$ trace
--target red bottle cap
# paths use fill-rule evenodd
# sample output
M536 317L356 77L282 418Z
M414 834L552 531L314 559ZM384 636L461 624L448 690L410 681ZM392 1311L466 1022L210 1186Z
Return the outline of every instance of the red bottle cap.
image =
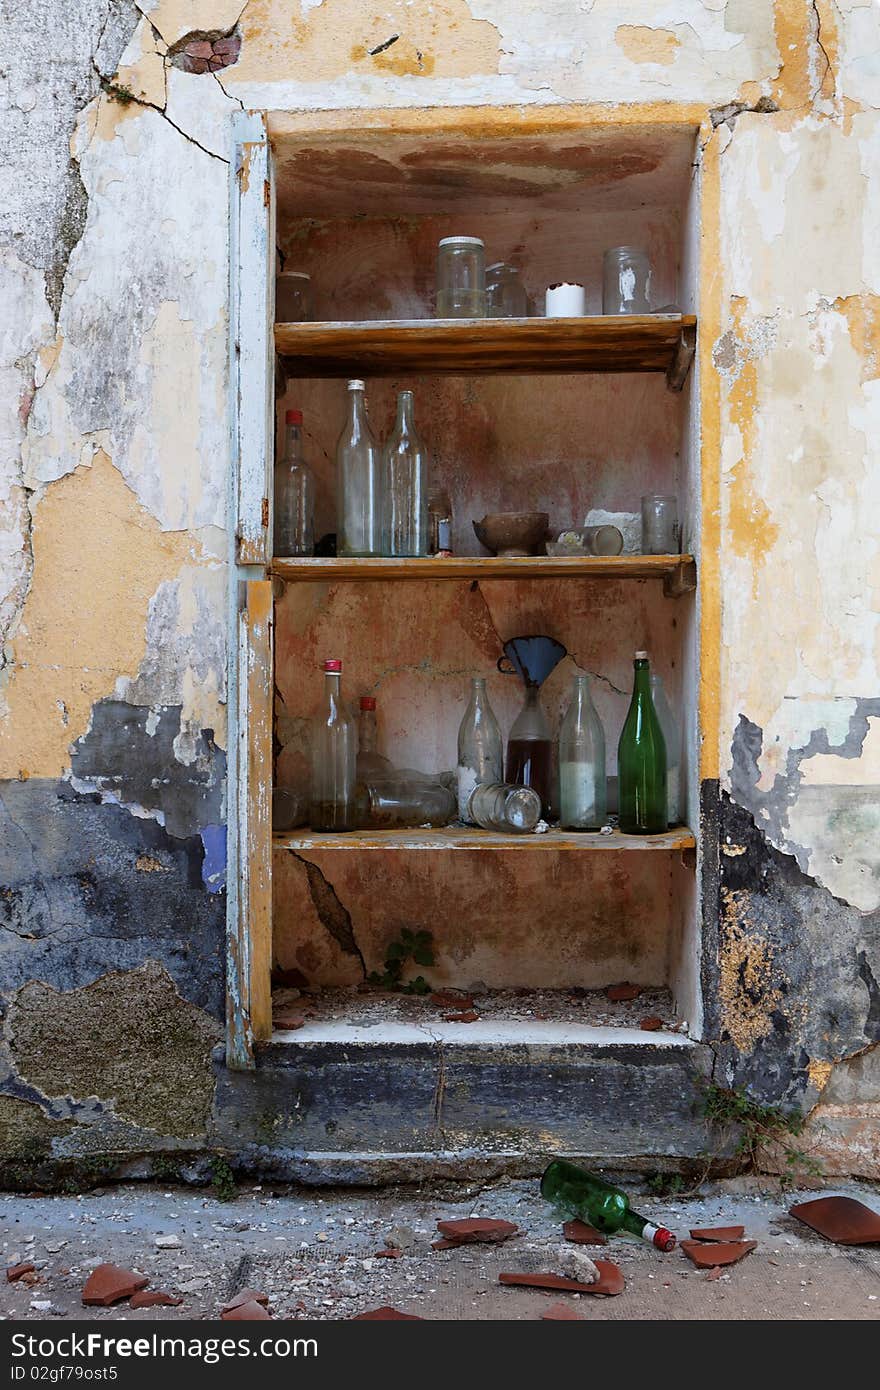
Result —
M376 707L376 698L369 696L362 696L360 699L360 709L363 711L375 711Z
M330 660L325 660L323 664L323 669L325 673L340 673L342 669L342 661L338 659L332 659Z
M662 1251L667 1253L673 1250L676 1246L676 1239L675 1235L665 1228L658 1228L653 1237L653 1244Z
M301 410L295 409L290 409L286 411L285 418L286 425L297 425L301 426L303 422L303 414Z

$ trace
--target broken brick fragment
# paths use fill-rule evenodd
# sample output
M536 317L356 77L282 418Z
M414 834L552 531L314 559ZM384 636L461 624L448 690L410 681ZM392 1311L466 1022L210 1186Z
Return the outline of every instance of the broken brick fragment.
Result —
M194 58L210 59L213 55L213 43L209 40L203 40L195 39L184 45L182 51Z
M221 1314L250 1302L255 1302L267 1307L270 1299L267 1294L246 1287L226 1302L221 1309Z
M285 1011L280 1011L273 1014L273 1026L279 1030L296 1030L301 1028L305 1025L306 1019L302 1014L298 1014Z
M620 1002L634 1000L641 994L641 986L626 982L613 985L607 986L604 991L607 998L613 1002Z
M255 1301L251 1301L238 1304L220 1313L221 1320L230 1321L272 1320L271 1315L263 1305Z
M437 1220L437 1228L441 1236L457 1244L472 1243L498 1243L506 1240L520 1229L515 1224L505 1220L485 1218L469 1218L454 1220Z
M193 56L185 52L182 52L174 57L174 65L179 67L183 71L193 74L203 74L209 71L208 59Z
M705 1269L736 1264L758 1246L756 1241L738 1241L722 1243L712 1243L695 1240L682 1240L681 1247L697 1268Z
M9 1283L18 1281L27 1274L35 1272L35 1267L33 1263L29 1262L21 1262L6 1268L6 1278Z
M563 1231L564 1238L568 1241L579 1244L603 1245L607 1244L607 1237L589 1224L577 1219L564 1222Z
M221 57L225 59L227 65L236 62L240 54L242 40L240 35L231 35L217 40L213 44L213 50L215 57Z
M551 1273L499 1273L500 1284L552 1290L613 1296L622 1293L625 1287L625 1279L618 1266L610 1261L596 1259L595 1264L600 1276L598 1281L591 1284Z
M443 1013L442 1018L446 1021L457 1023L471 1023L479 1020L479 1015L473 1009L468 1011L452 1012Z
M639 1026L642 1031L657 1031L663 1028L663 1020L658 1016L646 1016L640 1022Z
M388 1305L384 1305L378 1308L354 1316L351 1320L425 1320L418 1315L408 1314Z
M131 1298L129 1306L133 1309L146 1308L157 1306L178 1306L182 1304L183 1300L164 1291L158 1290L145 1290L134 1292Z
M542 1320L584 1320L581 1314L575 1311L571 1306L561 1302L552 1304L541 1316Z
M86 1306L110 1306L145 1288L149 1281L147 1277L111 1263L102 1263L95 1268L87 1279L82 1291L82 1303Z
M375 1252L374 1258L381 1258L394 1259L401 1258L404 1252L400 1249L395 1247L386 1247L381 1250Z
M880 1215L862 1203L852 1198L841 1196L832 1196L795 1204L790 1209L790 1214L824 1237L838 1244L851 1245L880 1243Z
M745 1229L743 1225L698 1229L692 1229L689 1234L693 1240L719 1243L736 1242L743 1238Z
M713 1282L718 1280L723 1276L724 1272L723 1268L719 1266L714 1266L706 1273L706 1280Z
M441 989L430 994L430 1001L440 1007L465 1010L472 1008L474 1002L472 997L463 991L452 989Z

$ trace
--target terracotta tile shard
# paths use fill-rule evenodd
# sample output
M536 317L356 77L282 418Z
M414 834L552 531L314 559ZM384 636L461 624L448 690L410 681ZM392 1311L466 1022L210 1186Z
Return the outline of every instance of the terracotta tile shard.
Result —
M445 1021L456 1023L471 1023L479 1020L479 1014L472 1010L457 1012L448 1012L443 1014L442 1017Z
M418 1315L408 1314L390 1306L385 1305L373 1310L356 1315L352 1320L425 1320Z
M619 984L606 987L605 992L606 996L610 1001L617 1002L622 1002L636 999L641 993L641 987L633 984L624 982Z
M271 1315L263 1305L254 1301L250 1301L235 1306L221 1313L221 1320L229 1321L272 1320Z
M640 1022L639 1026L642 1031L657 1031L663 1029L663 1020L658 1016L646 1016Z
M542 1320L584 1320L582 1316L578 1313L569 1305L560 1302L552 1304L541 1316Z
M111 1263L104 1263L97 1266L88 1277L82 1291L82 1303L87 1306L110 1306L145 1288L149 1281L147 1277Z
M841 1196L832 1196L794 1205L790 1209L790 1214L826 1238L838 1244L849 1245L880 1243L880 1214L855 1199Z
M141 1290L133 1294L129 1305L132 1309L145 1308L156 1306L178 1306L182 1304L183 1300L164 1291Z
M499 1273L499 1282L503 1284L561 1291L613 1296L622 1293L625 1287L625 1279L618 1266L611 1261L595 1260L600 1277L597 1282L590 1284L550 1273Z
M514 1223L504 1220L485 1218L469 1218L458 1220L437 1220L437 1228L441 1236L456 1244L471 1243L496 1243L504 1241L520 1230Z
M474 1002L472 997L464 992L451 989L434 991L430 996L431 1002L440 1007L467 1010L472 1008Z
M706 1276L707 1281L716 1281L720 1279L724 1272L722 1268L718 1266L713 1266L708 1272Z
M24 1275L35 1272L35 1267L33 1263L27 1262L21 1262L6 1268L6 1278L9 1283L14 1282L21 1279Z
M248 1288L245 1288L223 1305L221 1309L221 1314L232 1310L247 1303L255 1302L268 1308L269 1298L265 1293Z
M306 1020L302 1014L295 1014L282 1011L273 1014L273 1025L276 1029L283 1030L294 1030L304 1027Z
M431 1248L437 1250L456 1248L467 1242L441 1239L433 1242Z
M374 1253L374 1258L382 1258L393 1259L402 1258L403 1252L401 1249L394 1247L386 1247Z
M566 1240L580 1244L603 1245L607 1244L607 1237L592 1226L577 1219L564 1222L563 1229L563 1234Z
M744 1235L744 1225L739 1225L725 1227L698 1229L691 1229L690 1235L693 1240L707 1242L723 1243L741 1241Z
M757 1247L757 1241L740 1241L720 1243L710 1243L692 1240L682 1240L681 1248L698 1268L707 1269L735 1264Z

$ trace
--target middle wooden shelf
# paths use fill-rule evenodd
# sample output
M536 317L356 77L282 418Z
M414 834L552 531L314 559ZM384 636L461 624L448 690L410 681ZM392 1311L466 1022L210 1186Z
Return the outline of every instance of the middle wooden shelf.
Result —
M537 556L508 558L458 555L444 558L327 557L275 557L271 563L271 575L287 581L332 582L336 581L545 579L662 578L667 592L676 594L694 590L696 581L695 562L691 555L627 555L613 556Z
M674 827L662 833L650 835L623 834L617 828L610 832L575 832L552 828L542 834L502 834L467 826L451 825L437 828L394 830L366 830L338 833L313 832L308 827L277 833L273 837L274 847L296 852L330 850L442 851L517 850L629 852L636 851L681 851L693 849L696 843L693 833L685 826Z

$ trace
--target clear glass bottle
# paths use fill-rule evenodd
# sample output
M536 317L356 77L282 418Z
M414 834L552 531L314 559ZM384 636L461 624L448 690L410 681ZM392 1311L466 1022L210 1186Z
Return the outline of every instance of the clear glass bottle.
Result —
M541 802L537 792L528 787L511 785L503 783L490 783L477 786L470 796L467 811L467 819L485 829L499 832L524 833L532 831L541 817Z
M316 831L346 831L355 828L354 794L356 777L357 735L355 722L343 704L340 691L342 664L340 660L326 660L323 666L325 681L321 706L312 724L310 827Z
M448 492L444 488L437 487L429 493L428 502L429 524L429 535L428 546L429 554L436 556L447 557L452 555L452 507Z
M440 240L438 248L436 290L436 317L441 319L452 318L484 318L486 313L484 242L479 238L464 236L454 236Z
M369 424L366 411L364 381L355 379L348 382L349 414L337 445L337 554L345 556L381 556L381 511L380 451Z
M362 780L371 775L390 769L391 765L388 759L378 754L378 737L376 707L376 698L371 696L361 696L359 702L357 734L358 734L357 771L358 780Z
M461 820L469 824L468 805L472 793L479 784L501 782L503 778L503 746L500 728L489 701L484 678L473 678L471 696L460 726L458 736L457 789L458 813Z
M302 412L291 408L285 414L285 442L282 457L276 461L274 473L274 526L273 551L276 556L311 556L314 550L314 510L315 488L313 475L302 457Z
M456 813L456 799L454 793L440 781L405 769L396 769L388 765L387 770L371 773L359 779L355 792L355 815L358 828L377 829L392 829L423 826L444 826L452 820Z
M666 751L667 777L667 818L669 826L677 826L683 822L683 808L681 802L681 749L682 743L679 725L674 716L666 695L662 677L652 673L650 680L652 699L662 729Z
M588 676L576 676L573 682L572 699L561 725L559 739L560 821L562 828L577 830L597 830L604 824L606 815L606 761L604 732L591 698Z
M662 729L652 700L648 657L645 651L636 651L634 662L634 689L618 746L618 810L620 830L625 833L642 834L662 833L667 827L666 751Z
M398 393L396 422L383 450L383 554L393 557L422 556L427 555L428 535L427 479L427 453L414 425L414 394L409 390Z
M548 721L540 703L540 691L537 685L526 685L524 704L510 731L507 748L505 781L510 784L532 787L540 795L543 817L550 818L553 798L553 742Z

